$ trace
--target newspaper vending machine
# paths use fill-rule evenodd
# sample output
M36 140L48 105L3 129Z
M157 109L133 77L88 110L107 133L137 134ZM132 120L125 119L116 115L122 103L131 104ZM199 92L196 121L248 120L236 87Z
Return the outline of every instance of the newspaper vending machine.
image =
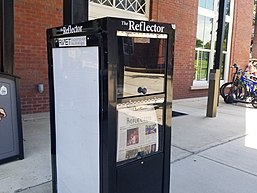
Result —
M53 191L60 193L81 193L85 192L96 193L169 193L170 179L170 162L172 99L172 81L174 46L175 26L170 24L127 19L109 18L103 18L82 23L54 28L47 30L48 48L50 98L51 142L53 181Z

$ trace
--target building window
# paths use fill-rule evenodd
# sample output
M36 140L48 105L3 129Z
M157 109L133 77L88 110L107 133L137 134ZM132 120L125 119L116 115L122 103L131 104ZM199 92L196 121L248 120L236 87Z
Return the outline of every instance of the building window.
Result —
M116 0L115 3L115 7L117 7L117 8L126 10L142 14L145 14L146 13L145 8L146 4L145 0Z
M214 0L199 0L199 7L200 7L212 10L214 9Z
M226 15L230 16L230 10L231 0L227 0L226 11Z
M113 6L113 0L90 0L90 2L98 3L99 4L109 6Z
M207 49L211 49L211 41L212 33L213 23L213 19L211 18L200 15L199 14L198 18L197 39L196 42L196 47L198 48Z
M209 63L209 57L210 53L209 51L205 51L197 50L195 56L195 80L207 80L208 75Z
M196 41L196 45L195 64L195 72L194 76L195 80L207 80L210 60L210 56L212 40L212 39L213 19L209 17L198 15L198 24Z
M147 14L147 8L148 2L147 4L146 0L90 0L91 3L94 3L102 5L111 7L115 9L119 9L123 10L140 14Z
M149 20L150 2L151 1L143 0L90 0L89 5L89 20L94 19L105 17L112 17L125 18L129 18L141 20Z
M215 53L216 41L218 22L218 12L219 0L199 0L198 15L197 31L196 38L195 59L194 65L195 67L194 80L193 86L202 85L204 81L207 86L209 70L213 68L214 62ZM232 21L231 11L234 11L230 8L234 6L234 0L227 0L226 10L227 16L226 14L225 32L223 46L223 60L220 68L221 72L221 80L227 80L228 76L229 61L231 42L232 30L231 28L233 20Z

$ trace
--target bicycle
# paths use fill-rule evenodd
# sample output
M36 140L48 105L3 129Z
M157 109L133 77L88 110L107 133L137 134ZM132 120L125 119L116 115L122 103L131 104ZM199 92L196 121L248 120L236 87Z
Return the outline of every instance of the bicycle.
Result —
M245 89L243 88L241 83L240 78L242 75L242 71L237 64L235 64L231 67L236 69L233 75L232 81L230 82L224 83L220 88L220 93L226 103L233 103L233 99L232 101L230 96L229 98L228 96L233 94L233 98L238 99L244 100L247 94Z
M236 69L231 82L226 83L222 85L220 89L220 93L226 103L234 103L238 102L245 103L251 103L254 108L257 108L257 82L253 77L249 79L235 63L232 67Z
M253 107L256 108L257 108L257 81L255 81L250 75L250 78L245 77L247 76L243 76L239 79L242 81L244 88L247 92L247 93L246 97L250 99L249 102L251 101Z

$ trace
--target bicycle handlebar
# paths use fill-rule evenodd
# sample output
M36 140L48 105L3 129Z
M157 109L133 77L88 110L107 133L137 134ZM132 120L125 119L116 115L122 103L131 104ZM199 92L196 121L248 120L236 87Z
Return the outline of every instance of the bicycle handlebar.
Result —
M234 63L232 67L238 69L239 69L239 67L235 62L235 65Z
M239 69L239 67L235 62L232 67L233 68L237 69L236 70L233 75L232 81L234 82L236 78L236 76L238 76L242 73L242 69Z

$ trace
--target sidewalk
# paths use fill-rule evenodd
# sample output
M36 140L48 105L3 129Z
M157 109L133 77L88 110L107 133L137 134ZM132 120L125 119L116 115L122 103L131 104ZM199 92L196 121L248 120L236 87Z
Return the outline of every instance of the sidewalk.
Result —
M256 193L257 187L257 128L254 122L257 116L257 109L243 105L233 105L225 104L221 99L216 118L209 118L205 117L207 105L207 98L196 98L192 99L175 100L173 106L173 110L189 114L173 118L172 149L172 156L171 193ZM0 165L0 193L51 193L51 177L49 113L42 113L41 114L29 115L23 116L23 123L25 159L12 162L6 164Z
M256 125L257 111L250 106L239 104L235 105L227 104L220 100L217 116L216 118L209 118L205 117L207 104L206 98L199 98L195 99L178 100L174 102L173 109L188 113L189 115L173 119L173 154L171 188L171 193L256 193L257 187L257 129Z

